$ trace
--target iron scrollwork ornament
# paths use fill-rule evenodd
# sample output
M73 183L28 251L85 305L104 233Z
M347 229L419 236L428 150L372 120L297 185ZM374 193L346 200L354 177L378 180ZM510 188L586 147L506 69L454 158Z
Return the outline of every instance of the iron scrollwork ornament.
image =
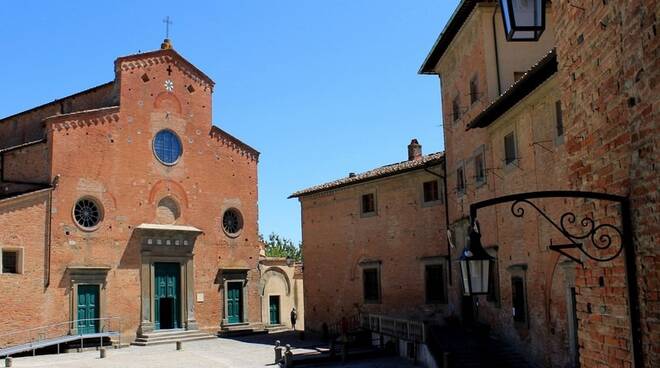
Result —
M557 230L567 239L569 243L563 244L553 244L551 239L550 249L556 251L578 263L583 263L580 259L571 254L566 252L567 249L577 249L588 258L598 262L606 262L615 259L623 251L623 235L621 230L615 226L610 224L602 224L596 225L594 220L586 216L581 219L577 225L577 216L572 212L567 212L561 215L558 223L549 217L543 210L527 199L520 199L513 201L511 207L511 213L515 216L521 218L525 215L524 203L535 210L542 216ZM597 253L593 254L588 251L593 247ZM579 229L571 230L576 227Z

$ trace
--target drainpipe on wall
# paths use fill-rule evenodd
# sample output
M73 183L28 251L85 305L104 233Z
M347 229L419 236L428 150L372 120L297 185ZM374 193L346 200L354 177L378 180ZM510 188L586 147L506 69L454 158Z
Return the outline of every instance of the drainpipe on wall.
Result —
M493 36L494 48L495 62L497 78L497 85L498 95L502 95L501 86L500 68L499 61L499 57L497 37L497 33L496 29L497 29L495 22L495 15L497 11L498 5L496 2L493 12L492 17L492 26Z

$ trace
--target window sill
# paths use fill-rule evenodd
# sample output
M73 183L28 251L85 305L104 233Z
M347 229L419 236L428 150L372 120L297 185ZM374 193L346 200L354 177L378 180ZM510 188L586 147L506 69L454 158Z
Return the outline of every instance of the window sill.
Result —
M443 204L443 201L438 199L439 200L429 201L423 201L421 205L421 207L432 207L437 206Z
M361 211L360 216L361 218L365 218L374 217L378 215L379 214L375 211L371 212L365 212L367 213L362 212Z

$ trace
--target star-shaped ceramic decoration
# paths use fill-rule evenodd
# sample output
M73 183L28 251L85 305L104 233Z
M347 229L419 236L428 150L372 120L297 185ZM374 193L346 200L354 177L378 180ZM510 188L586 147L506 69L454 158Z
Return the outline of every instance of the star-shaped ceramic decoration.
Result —
M168 79L168 80L165 81L164 85L165 89L169 92L172 92L174 88L174 85L172 81Z

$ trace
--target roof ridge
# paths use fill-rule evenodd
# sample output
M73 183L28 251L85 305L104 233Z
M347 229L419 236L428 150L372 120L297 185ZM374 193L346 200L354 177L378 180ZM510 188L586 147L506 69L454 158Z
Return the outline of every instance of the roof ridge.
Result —
M115 80L113 80L108 82L74 93L67 96L56 99L50 102L45 103L28 109L5 117L0 119L0 124L4 123L4 122L14 118L23 114L29 113L59 102L88 93L107 86L114 84Z
M294 198L335 189L346 186L395 175L427 167L440 162L445 159L444 151L440 151L431 154L423 155L420 159L403 161L396 163L378 167L360 173L353 176L346 177L307 188L293 193L287 198Z

